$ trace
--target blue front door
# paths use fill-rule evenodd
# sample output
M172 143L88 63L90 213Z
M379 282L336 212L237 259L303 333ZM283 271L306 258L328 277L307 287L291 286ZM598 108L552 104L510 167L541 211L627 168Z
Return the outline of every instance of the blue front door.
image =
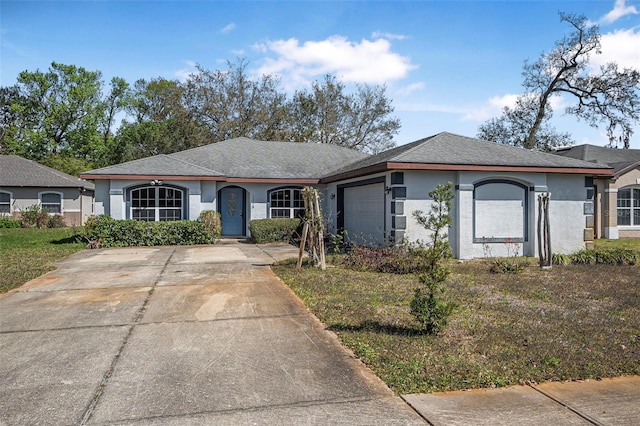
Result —
M244 236L245 232L244 203L244 189L237 187L225 187L220 190L220 208L222 227L222 236Z

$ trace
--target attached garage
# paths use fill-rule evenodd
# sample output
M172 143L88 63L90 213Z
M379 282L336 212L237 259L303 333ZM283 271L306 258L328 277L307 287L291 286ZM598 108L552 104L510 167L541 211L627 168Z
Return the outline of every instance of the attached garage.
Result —
M341 213L339 226L346 232L346 239L351 242L370 245L383 244L385 239L385 185L384 176L383 178L350 183L338 186L338 202Z

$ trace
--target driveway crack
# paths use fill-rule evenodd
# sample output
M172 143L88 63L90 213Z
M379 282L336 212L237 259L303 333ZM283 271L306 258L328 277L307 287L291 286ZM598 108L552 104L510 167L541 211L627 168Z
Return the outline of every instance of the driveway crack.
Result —
M146 311L146 308L158 284L176 250L177 249L173 248L151 288L148 292L147 296L141 306L138 310L120 346L109 367L105 373L93 396L90 403L82 415L79 425L86 425L89 421L94 412L96 407L100 400L108 383L114 372L120 358L137 324L139 324Z

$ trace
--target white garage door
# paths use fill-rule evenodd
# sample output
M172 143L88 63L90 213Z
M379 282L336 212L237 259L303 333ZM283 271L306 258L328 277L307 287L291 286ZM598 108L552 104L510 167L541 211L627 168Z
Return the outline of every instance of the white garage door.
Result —
M344 189L344 227L347 232L347 240L356 243L370 245L384 244L384 216L385 202L384 183L376 183L362 186L350 187Z

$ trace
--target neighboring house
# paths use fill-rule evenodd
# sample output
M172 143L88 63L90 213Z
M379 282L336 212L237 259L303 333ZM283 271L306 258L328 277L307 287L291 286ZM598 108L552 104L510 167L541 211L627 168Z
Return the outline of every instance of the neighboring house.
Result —
M13 155L0 155L0 215L18 217L20 212L29 207L36 205L46 209L51 215L56 214L62 215L67 226L80 225L93 213L94 184L40 164L34 161Z
M234 139L168 155L160 155L87 172L80 177L96 181L96 214L105 213L116 219L130 218L148 220L196 219L202 210L218 210L221 214L223 236L249 236L248 222L254 219L297 216L302 212L303 203L300 191L306 184L318 188L322 194L322 206L330 231L346 230L348 239L370 243L382 243L387 239L425 240L429 234L412 218L415 210L430 211L431 201L427 194L439 184L451 182L455 185L454 224L448 233L456 258L481 257L489 247L494 255L505 255L508 241L522 245L520 254L536 255L537 194L551 192L551 231L553 252L568 253L584 248L585 210L590 183L593 178L610 176L614 172L610 167L543 153L529 151L447 133L436 135L371 156L334 145L259 141L243 138Z
M562 156L607 165L613 168L614 172L610 179L596 179L594 183L595 223L594 222L595 237L612 239L625 238L640 238L640 149L615 149L585 144L577 146L557 148L556 153Z

